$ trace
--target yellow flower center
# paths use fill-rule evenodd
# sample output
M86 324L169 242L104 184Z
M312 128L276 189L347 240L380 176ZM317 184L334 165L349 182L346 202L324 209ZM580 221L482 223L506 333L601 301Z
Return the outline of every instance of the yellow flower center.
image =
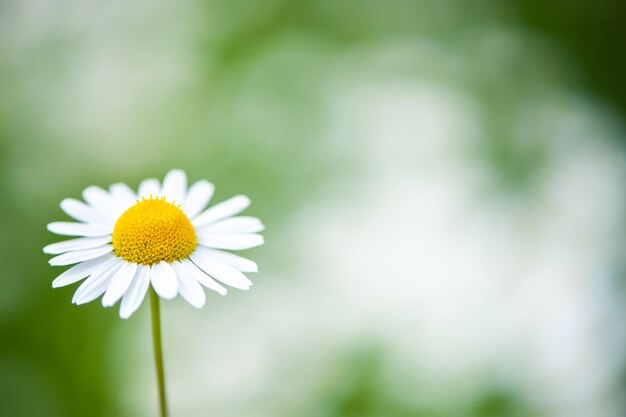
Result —
M186 258L192 253L196 246L197 240L194 228L189 219L178 206L166 202L164 198L144 198L121 215L115 224L112 236L112 242L115 255L133 263L152 265L164 261L169 263Z

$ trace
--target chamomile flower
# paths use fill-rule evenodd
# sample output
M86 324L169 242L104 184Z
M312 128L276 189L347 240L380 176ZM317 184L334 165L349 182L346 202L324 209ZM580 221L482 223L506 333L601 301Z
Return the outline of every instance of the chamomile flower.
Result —
M265 228L257 218L237 215L249 206L250 201L246 196L238 195L205 210L214 192L214 185L202 179L188 188L186 174L180 170L172 170L166 175L162 184L156 179L146 179L140 185L137 194L125 184L119 183L110 186L108 191L92 185L83 191L84 202L72 198L61 201L61 209L78 222L56 222L48 224L48 229L55 234L78 237L44 247L44 253L55 255L49 262L53 266L75 265L56 278L51 285L55 288L66 286L85 279L74 294L72 303L85 304L102 296L102 305L109 308L121 299L120 317L128 318L139 308L150 285L161 298L172 299L179 294L194 307L201 308L206 301L203 286L222 295L227 293L225 286L246 290L253 284L243 273L259 271L255 262L226 251L244 250L263 244L263 237L257 233Z

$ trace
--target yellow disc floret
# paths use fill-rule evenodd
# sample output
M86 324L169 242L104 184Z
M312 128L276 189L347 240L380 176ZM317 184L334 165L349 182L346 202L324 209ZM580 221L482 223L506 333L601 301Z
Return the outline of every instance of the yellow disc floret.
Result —
M115 225L112 236L112 242L115 255L133 263L152 265L164 261L169 263L186 258L192 253L196 246L197 240L194 228L189 219L178 206L167 202L162 198L150 198L139 201L120 216Z

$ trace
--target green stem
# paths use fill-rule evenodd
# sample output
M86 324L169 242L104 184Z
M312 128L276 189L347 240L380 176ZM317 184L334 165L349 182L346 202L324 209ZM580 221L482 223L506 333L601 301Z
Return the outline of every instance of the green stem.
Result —
M154 353L157 375L159 399L160 415L162 417L168 417L165 387L165 382L162 352L161 332L160 313L160 299L152 287L150 289L150 300L151 308L152 326Z

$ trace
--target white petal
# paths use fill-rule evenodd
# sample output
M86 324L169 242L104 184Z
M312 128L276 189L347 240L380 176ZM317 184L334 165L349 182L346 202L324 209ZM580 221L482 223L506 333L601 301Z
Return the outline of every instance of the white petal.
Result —
M73 264L84 261L96 258L108 253L111 253L113 249L112 245L107 245L92 249L83 250L68 252L57 256L49 260L49 264L53 266L60 266Z
M107 268L107 265L117 259L114 254L110 253L97 258L86 261L78 264L65 271L54 280L52 284L53 289L69 285L79 281L96 272L100 268Z
M105 207L109 204L111 199L110 195L106 191L99 187L95 186L90 186L83 190L83 198L87 203L93 207L97 208L101 207Z
M103 223L107 224L111 222L111 219L103 215L92 207L80 201L73 199L64 199L60 205L64 212L73 218L81 222L90 223Z
M212 256L201 247L198 247L190 256L191 260L201 269L210 276L228 285L238 289L247 290L252 284L248 278L236 269L222 261Z
M207 288L216 292L221 295L227 295L227 289L222 286L210 277L204 272L200 269L192 262L187 259L183 259L181 263L194 279Z
M89 186L83 192L83 199L100 213L109 219L116 220L119 215L127 208L119 203L114 197L104 190L96 186Z
M161 195L165 196L168 202L175 202L176 204L180 204L184 201L187 185L187 181L185 173L181 170L171 170L166 175L163 182L163 186L161 190Z
M205 232L240 233L256 233L265 229L259 218L246 216L239 216L225 219L202 227L197 233L201 234Z
M125 205L127 208L133 205L136 201L136 196L132 189L127 185L123 183L117 183L110 186L109 189L111 196L121 203Z
M256 263L250 260L234 254L215 249L206 248L205 251L212 256L217 258L225 262L231 266L242 272L258 272L258 267Z
M102 299L102 304L104 307L108 307L112 306L122 297L129 287L137 270L137 264L133 263L125 262L119 270L114 274Z
M205 304L206 296L201 286L196 279L194 279L184 266L179 262L173 262L171 265L175 272L179 282L179 286L178 290L181 296L193 307L200 308Z
M207 181L201 180L191 186L182 205L183 212L191 219L197 215L206 207L214 193L214 185Z
M151 282L154 289L159 296L165 299L172 299L177 295L178 287L178 280L172 268L168 263L162 261L157 264L151 266Z
M57 234L71 236L83 236L92 237L110 235L113 230L113 225L91 224L67 222L54 222L47 225L48 230Z
M96 248L111 242L111 236L106 236L104 237L88 237L78 238L50 244L43 248L43 252L47 254L59 254L70 251L89 249Z
M154 178L150 178L145 180L141 182L140 187L139 185L138 195L137 195L139 199L144 198L157 197L160 193L160 181Z
M79 305L87 303L97 298L105 292L110 282L111 278L121 267L126 262L118 258L117 257L116 262L109 263L106 268L100 269L83 282L74 295L72 302Z
M123 320L129 318L141 305L145 297L150 281L150 268L143 265L138 265L137 271L130 286L124 295L122 299L120 310L120 316Z
M192 220L192 224L196 227L200 227L222 219L228 217L235 215L246 209L250 205L250 201L248 197L242 195L238 195L218 204L214 205Z
M257 234L206 234L198 236L198 243L201 245L212 248L232 250L243 250L259 246L263 244L264 240L262 236Z

